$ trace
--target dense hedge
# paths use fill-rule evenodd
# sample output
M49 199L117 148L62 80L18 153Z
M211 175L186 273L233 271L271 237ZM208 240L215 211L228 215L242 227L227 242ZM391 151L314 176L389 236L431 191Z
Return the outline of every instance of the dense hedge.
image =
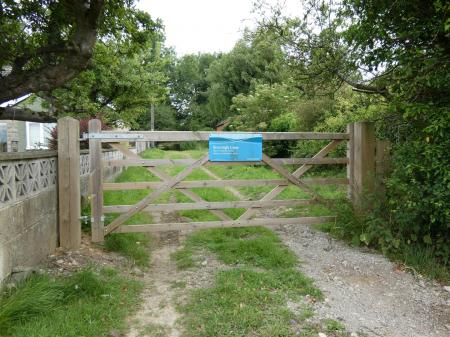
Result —
M415 242L432 247L436 256L445 263L449 263L450 249L450 144L450 110L443 108L426 109L416 110L411 114L405 113L408 128L404 132L403 139L398 143L394 145L392 157L392 171L387 181L387 206L386 210L390 225L390 231L407 242Z

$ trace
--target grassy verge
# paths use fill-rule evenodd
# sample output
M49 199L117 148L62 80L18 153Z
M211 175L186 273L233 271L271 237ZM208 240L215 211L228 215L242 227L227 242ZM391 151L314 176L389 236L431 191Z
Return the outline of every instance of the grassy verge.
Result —
M338 322L321 322L313 324L306 321L313 313L303 299L307 298L313 301L322 299L322 293L314 286L312 281L297 270L298 261L294 254L289 250L271 230L259 227L248 228L210 229L196 232L188 236L184 247L172 255L179 268L189 268L198 264L195 258L198 251L206 248L215 254L219 260L232 267L228 270L222 270L216 275L214 284L211 288L192 290L187 302L179 307L184 315L182 319L186 337L203 336L259 336L263 337L286 336L317 336L317 331L333 331L332 336L345 336ZM295 300L305 303L303 308L295 312L288 309L287 300Z
M82 336L87 337L107 336L111 330L125 331L125 318L130 315L138 302L141 286L139 282L119 276L115 270L107 269L97 272L90 269L84 269L68 277L62 277L52 278L46 275L35 275L21 283L15 289L1 293L0 308L0 335L11 337L78 337Z

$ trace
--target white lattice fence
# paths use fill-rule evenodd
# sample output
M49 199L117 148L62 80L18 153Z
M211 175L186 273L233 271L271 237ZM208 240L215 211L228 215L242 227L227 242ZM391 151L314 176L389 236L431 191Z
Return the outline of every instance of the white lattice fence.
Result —
M43 158L41 159L35 159L11 161L5 161L0 164L0 207L7 204L29 197L56 185L57 175L57 158Z
M89 154L90 153L85 153L80 155L80 176L82 177L88 175L90 171ZM123 154L118 151L106 151L102 153L103 157L103 160L119 160L123 159ZM112 170L115 171L111 173L114 173L118 170Z
M35 195L47 189L56 185L57 177L57 157L49 157L47 158L37 158L17 160L9 160L0 162L0 207L4 206L9 204ZM89 154L82 154L80 157L80 175L85 176L89 174L90 165L89 164ZM119 160L123 159L123 155L117 151L105 151L103 154L103 160ZM107 173L113 175L115 172L109 172ZM115 168L110 168L114 171L118 169Z
M89 154L81 154L80 157L80 176L84 176L88 174L89 174L90 167L89 160Z

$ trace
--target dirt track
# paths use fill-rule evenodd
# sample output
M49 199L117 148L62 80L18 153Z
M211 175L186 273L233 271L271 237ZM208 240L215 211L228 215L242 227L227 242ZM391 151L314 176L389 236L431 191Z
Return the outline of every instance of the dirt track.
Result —
M301 260L300 270L315 280L317 286L324 292L325 300L314 304L315 315L312 320L331 318L342 322L351 336L418 337L450 337L450 294L440 286L422 278L398 269L396 265L381 255L366 250L352 248L344 243L331 240L328 235L304 226L289 225L280 227L276 231L283 241ZM203 262L199 269L179 272L170 258L170 254L179 247L178 236L167 241L162 240L152 254L152 267L141 276L147 285L144 294L144 303L138 313L130 319L131 330L127 337L146 336L150 337L159 336L177 337L183 335L177 322L181 316L176 310L177 303L182 302L190 289L210 286L216 272L227 267L205 252L202 256ZM299 304L289 302L289 307L294 311ZM183 287L174 287L175 282L183 282Z

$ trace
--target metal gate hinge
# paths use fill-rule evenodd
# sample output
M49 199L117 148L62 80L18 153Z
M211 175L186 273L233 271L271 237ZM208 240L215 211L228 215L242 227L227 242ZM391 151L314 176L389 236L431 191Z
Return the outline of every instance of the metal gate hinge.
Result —
M142 134L138 134L118 133L83 133L81 140L96 139L109 139L128 140L140 140L144 139L144 135Z
M80 220L86 223L90 220L92 222L94 222L94 218L92 216L91 218L88 216L80 216L79 219ZM101 216L101 219L100 219L103 223L105 220L105 216Z

